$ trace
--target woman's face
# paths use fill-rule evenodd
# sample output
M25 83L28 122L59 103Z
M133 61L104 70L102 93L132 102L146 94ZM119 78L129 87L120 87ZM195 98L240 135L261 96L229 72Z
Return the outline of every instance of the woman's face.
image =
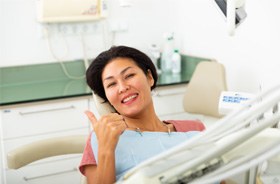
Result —
M107 64L104 69L102 75L102 80L105 91L106 96L108 100L115 109L121 114L125 116L130 117L136 116L152 105L151 91L151 87L154 83L150 70L146 76L143 71L138 67L134 61L128 58L116 58Z

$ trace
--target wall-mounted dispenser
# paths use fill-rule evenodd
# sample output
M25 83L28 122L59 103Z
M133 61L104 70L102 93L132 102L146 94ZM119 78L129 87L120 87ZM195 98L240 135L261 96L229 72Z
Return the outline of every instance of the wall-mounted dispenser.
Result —
M106 17L107 5L105 1L106 0L81 0L83 1L77 0L39 0L38 5L38 21L44 23L70 22L93 21Z

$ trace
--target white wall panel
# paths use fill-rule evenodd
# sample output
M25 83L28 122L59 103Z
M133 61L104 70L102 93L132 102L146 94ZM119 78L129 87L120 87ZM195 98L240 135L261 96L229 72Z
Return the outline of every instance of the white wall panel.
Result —
M226 66L229 90L239 90L249 92L255 92L267 88L280 82L278 69L279 67L280 23L279 19L280 13L277 9L280 5L279 0L246 0L246 9L248 16L236 31L234 38L228 36L225 21L212 0L131 0L131 7L120 7L119 1L113 0L108 0L109 15L107 20L92 23L62 24L49 26L51 34L50 38L54 52L58 58L53 57L47 46L47 40L43 33L43 26L36 21L36 0L1 0L1 17L5 17L2 21L1 31L0 58L0 66L10 66L39 63L54 62L61 60L83 59L83 44L81 40L81 33L84 33L87 57L91 58L95 56L101 51L113 45L127 45L136 47L144 51L148 51L148 46L153 43L162 45L164 32L171 31L175 33L176 44L181 51L186 54L214 58ZM126 30L111 34L110 28L115 23L127 26Z

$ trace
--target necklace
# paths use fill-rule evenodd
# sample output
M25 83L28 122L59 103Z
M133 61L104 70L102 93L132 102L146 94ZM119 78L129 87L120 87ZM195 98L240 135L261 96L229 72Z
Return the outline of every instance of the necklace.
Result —
M136 133L137 132L142 136L143 136L143 132L142 134L143 130L142 132L141 129L138 127L133 128L128 126L126 122L124 121L127 128L130 128L135 129ZM171 135L171 131L170 127L163 122L161 122L167 129L168 135L170 136Z

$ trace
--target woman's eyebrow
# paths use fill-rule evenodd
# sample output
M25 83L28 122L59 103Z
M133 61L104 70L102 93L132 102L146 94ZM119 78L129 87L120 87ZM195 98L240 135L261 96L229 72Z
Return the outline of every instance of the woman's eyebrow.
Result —
M125 68L119 73L122 75L128 70L132 68L131 66ZM105 78L104 81L107 80L109 80L113 78L113 76L109 76Z

